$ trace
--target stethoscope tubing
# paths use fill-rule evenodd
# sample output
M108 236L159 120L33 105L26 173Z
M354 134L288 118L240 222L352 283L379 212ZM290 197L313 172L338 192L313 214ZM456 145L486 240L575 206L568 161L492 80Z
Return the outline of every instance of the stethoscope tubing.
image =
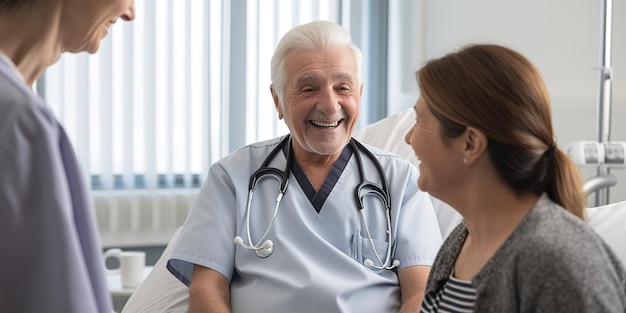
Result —
M356 140L351 139L350 144L354 152L359 170L360 182L355 191L355 198L358 212L362 220L368 240L374 255L379 265L375 265L371 260L365 260L366 265L378 269L391 270L399 265L398 260L391 262L391 257L393 233L390 214L391 204L386 177L380 163L368 149ZM253 174L250 179L245 217L247 239L249 243L243 243L239 236L235 237L235 242L248 250L255 251L259 257L268 257L273 251L273 243L266 239L277 215L281 200L288 186L290 172L293 162L293 153L290 146L288 147L286 168L282 171L276 168L268 167L271 160L289 143L290 135L286 135L270 153L259 168ZM254 244L252 238L250 230L250 218L252 199L257 185L264 177L273 177L279 181L280 187L272 217L263 235L258 243ZM375 247L364 212L363 198L369 193L373 193L384 203L387 231L387 247L384 262ZM382 186L377 185L367 180L365 175L360 151L364 152L372 160L381 178ZM365 190L365 194L361 197L361 192Z
M262 244L264 243L267 236L270 230L277 215L278 210L280 202L284 194L281 190L277 196L276 203L273 214L267 228L265 232L261 238L258 243L253 246L253 250L262 249ZM250 227L246 227L247 229L247 237L249 245L252 245L253 241L252 240L250 231ZM252 196L254 192L253 190L249 192L247 203L247 207L250 207L252 200ZM250 216L250 210L246 210L246 220L249 224Z

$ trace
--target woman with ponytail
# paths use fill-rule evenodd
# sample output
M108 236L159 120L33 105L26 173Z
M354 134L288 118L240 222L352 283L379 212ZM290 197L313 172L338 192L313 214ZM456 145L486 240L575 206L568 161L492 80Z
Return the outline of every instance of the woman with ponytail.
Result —
M495 45L472 45L428 63L416 73L421 95L415 105L416 123L405 137L420 161L419 187L452 206L463 216L464 221L447 237L431 270L421 312L623 312L626 307L626 274L623 266L610 248L584 221L585 197L582 190L582 178L576 166L558 146L553 130L549 96L539 72L524 56L510 49Z

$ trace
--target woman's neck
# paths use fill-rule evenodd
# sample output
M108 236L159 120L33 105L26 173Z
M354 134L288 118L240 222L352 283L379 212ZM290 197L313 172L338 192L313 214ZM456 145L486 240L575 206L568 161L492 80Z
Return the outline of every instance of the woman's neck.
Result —
M493 245L494 241L500 243L504 241L538 200L538 196L531 193L520 194L516 194L511 190L501 190L495 191L491 189L492 193L487 193L482 197L476 197L471 208L464 216L465 221L473 238L473 243L476 247Z
M532 209L539 197L531 193L527 193L520 195L507 188L503 190L494 190L493 185L490 193L482 193L481 197L476 196L473 200L468 201L469 205L465 206L463 216L468 229L468 235L464 243L455 265L455 277L462 279L470 279L479 272L485 264L502 245L512 233L524 217Z
M58 60L62 51L61 41L59 37L60 15L60 5L54 6L55 1L42 1L35 5L25 5L7 12L0 12L0 50L9 57L19 70L28 85L32 86L46 68Z

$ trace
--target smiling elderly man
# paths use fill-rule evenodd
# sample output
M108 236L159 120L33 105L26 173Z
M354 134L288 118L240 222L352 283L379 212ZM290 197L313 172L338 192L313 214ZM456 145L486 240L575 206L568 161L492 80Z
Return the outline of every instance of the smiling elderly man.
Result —
M419 190L416 184L418 172L409 162L387 152L362 145L351 137L359 115L359 106L363 85L361 79L361 51L351 42L349 33L338 25L329 22L317 21L293 28L280 41L272 59L272 78L271 93L280 119L284 119L291 135L242 147L214 164L173 249L168 268L178 279L189 286L190 312L413 312L419 309L430 267L441 244L441 235L429 196Z

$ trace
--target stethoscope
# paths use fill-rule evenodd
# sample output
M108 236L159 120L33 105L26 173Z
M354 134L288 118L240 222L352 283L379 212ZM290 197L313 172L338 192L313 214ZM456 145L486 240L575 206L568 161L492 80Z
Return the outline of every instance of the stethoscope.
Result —
M391 206L386 177L381 165L372 153L358 141L351 139L350 144L354 153L359 169L360 183L356 188L354 195L358 205L357 209L362 220L369 243L377 262L377 266L371 259L364 260L364 265L372 268L390 270L399 266L400 262L396 260L391 260L393 237L390 212ZM291 147L288 146L286 170L269 167L271 160L291 141L288 134L270 153L258 170L254 172L250 179L245 217L246 221L246 232L248 243L244 243L241 236L235 236L234 243L254 252L261 258L266 258L272 254L274 246L272 241L266 238L272 226L278 211L280 202L288 186L290 169L293 163L293 153ZM276 179L280 184L279 191L273 213L267 228L260 240L254 245L250 232L250 214L253 195L257 185L261 180L268 177ZM364 197L370 194L377 196L383 203L385 207L387 246L384 262L376 249L367 223L364 211ZM360 151L364 152L373 162L382 180L382 187L366 179L364 172Z

